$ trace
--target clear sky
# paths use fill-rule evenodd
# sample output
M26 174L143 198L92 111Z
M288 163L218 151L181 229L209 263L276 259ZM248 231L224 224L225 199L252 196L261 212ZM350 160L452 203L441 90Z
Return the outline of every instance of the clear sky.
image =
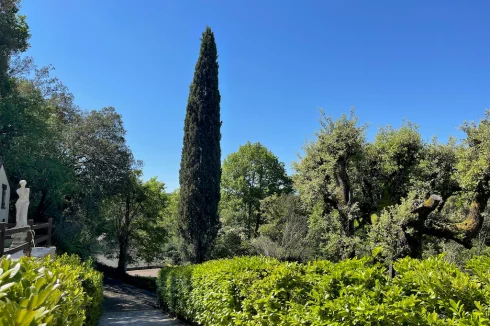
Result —
M189 88L199 51L200 37L207 24L214 30L219 51L223 158L248 141L263 143L290 168L306 139L311 139L318 126L319 108L336 118L354 106L361 121L371 123L368 135L372 139L377 127L387 125L400 126L404 118L418 124L424 137L428 139L437 134L442 141L450 135L462 136L456 129L465 120L479 120L490 105L490 0L395 1L305 0L152 0L139 1L117 0L23 0L22 14L27 15L32 34L29 52L39 65L54 64L56 74L72 91L80 108L91 110L113 105L123 116L128 141L137 159L143 159L145 178L157 176L172 190L178 187L178 174L183 136L183 124Z

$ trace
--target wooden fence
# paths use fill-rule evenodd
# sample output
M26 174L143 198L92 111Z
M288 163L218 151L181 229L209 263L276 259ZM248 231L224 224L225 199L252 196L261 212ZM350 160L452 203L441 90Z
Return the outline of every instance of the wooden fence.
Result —
M46 247L51 247L52 227L53 218L49 218L47 223L37 224L35 225L33 220L28 220L28 225L24 227L15 228L15 224L0 223L0 257L4 255L10 255L22 251L24 252L26 256L31 257L31 252L33 247L41 243L46 242ZM23 233L27 235L25 241L21 245L17 244L16 247L5 249L5 241L6 237L19 233ZM34 236L36 231L41 229L47 229L47 235Z

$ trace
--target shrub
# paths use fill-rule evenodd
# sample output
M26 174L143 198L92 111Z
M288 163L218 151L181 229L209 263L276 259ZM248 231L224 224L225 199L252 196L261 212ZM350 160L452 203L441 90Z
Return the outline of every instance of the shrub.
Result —
M78 256L74 255L68 256L70 255L64 255L49 263L52 265L63 266L70 266L71 269L75 271L78 278L82 283L83 290L86 296L84 307L86 318L83 325L90 326L97 326L102 313L103 293L103 274L93 269L93 264L90 259L84 262L82 262Z
M16 262L7 257L0 258L0 325L63 325L96 325L100 316L102 299L102 279L101 274L92 270L89 262L83 263L77 257L64 255L52 261L48 258L40 261L25 257Z
M243 315L249 313L246 309L242 309L244 299L250 296L252 290L251 285L257 280L266 277L279 263L276 259L259 257L238 257L240 258L227 259L212 261L193 267L187 267L187 272L191 274L191 287L187 290L191 293L189 302L193 307L193 311L197 321L206 325L228 325L237 320L242 320L246 319Z
M490 257L476 257L468 262L465 271L439 257L423 260L405 258L395 262L396 277L390 279L384 266L375 262L371 258L351 259L335 263L327 261L317 261L306 264L279 262L273 259L260 257L245 257L212 261L197 265L162 268L157 282L159 301L164 309L186 319L204 325L432 325L490 325Z
M195 320L195 313L190 301L191 285L191 273L194 267L192 266L184 266L177 268L164 268L160 271L157 283L159 303L162 308L173 313L181 318L188 320Z

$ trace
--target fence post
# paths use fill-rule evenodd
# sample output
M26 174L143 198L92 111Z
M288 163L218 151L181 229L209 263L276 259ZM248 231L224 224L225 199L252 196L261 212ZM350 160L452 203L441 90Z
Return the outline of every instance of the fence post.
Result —
M27 257L31 257L32 245L33 240L34 240L32 232L33 230L34 220L30 219L28 221L28 226L29 224L30 228L27 234L27 239L25 240L29 243L28 244L26 251L26 255Z
M3 256L4 251L5 239L5 234L6 224L5 222L1 222L0 225L0 257Z
M52 231L53 218L49 218L48 221L49 224L48 229L48 234L47 247L51 247L51 243Z

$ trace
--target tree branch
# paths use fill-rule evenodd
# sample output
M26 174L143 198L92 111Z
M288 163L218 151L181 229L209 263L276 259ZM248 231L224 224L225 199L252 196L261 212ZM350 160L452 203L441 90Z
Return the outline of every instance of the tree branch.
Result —
M424 228L423 233L426 234L453 240L469 249L472 247L472 239L475 238L482 228L484 218L482 214L486 208L490 197L490 191L487 191L489 180L490 182L490 176L487 176L478 183L473 201L471 203L469 211L464 221L457 223L449 223L445 224L439 223L427 226Z
M421 204L415 208L412 212L412 213L417 214L419 215L419 219L425 221L430 213L434 211L442 201L443 201L441 196L433 194Z
M453 240L469 249L472 247L471 240L480 232L484 219L482 213L486 206L486 202L481 204L475 200L471 203L470 210L464 221L457 223L439 224L439 223L427 226L424 229L424 234L426 234Z
M458 233L453 230L451 230L445 226L442 225L437 227L433 226L424 228L423 233L427 235L434 236L440 238L444 238L450 240L452 240L459 244L463 245L465 248L469 249L473 246L471 246L471 241L467 241L467 240L461 237L458 237Z
M342 204L345 205L349 205L351 202L351 192L349 178L347 172L347 161L346 159L342 159L338 161L338 172L336 178L337 184L341 189L340 193L341 197Z

